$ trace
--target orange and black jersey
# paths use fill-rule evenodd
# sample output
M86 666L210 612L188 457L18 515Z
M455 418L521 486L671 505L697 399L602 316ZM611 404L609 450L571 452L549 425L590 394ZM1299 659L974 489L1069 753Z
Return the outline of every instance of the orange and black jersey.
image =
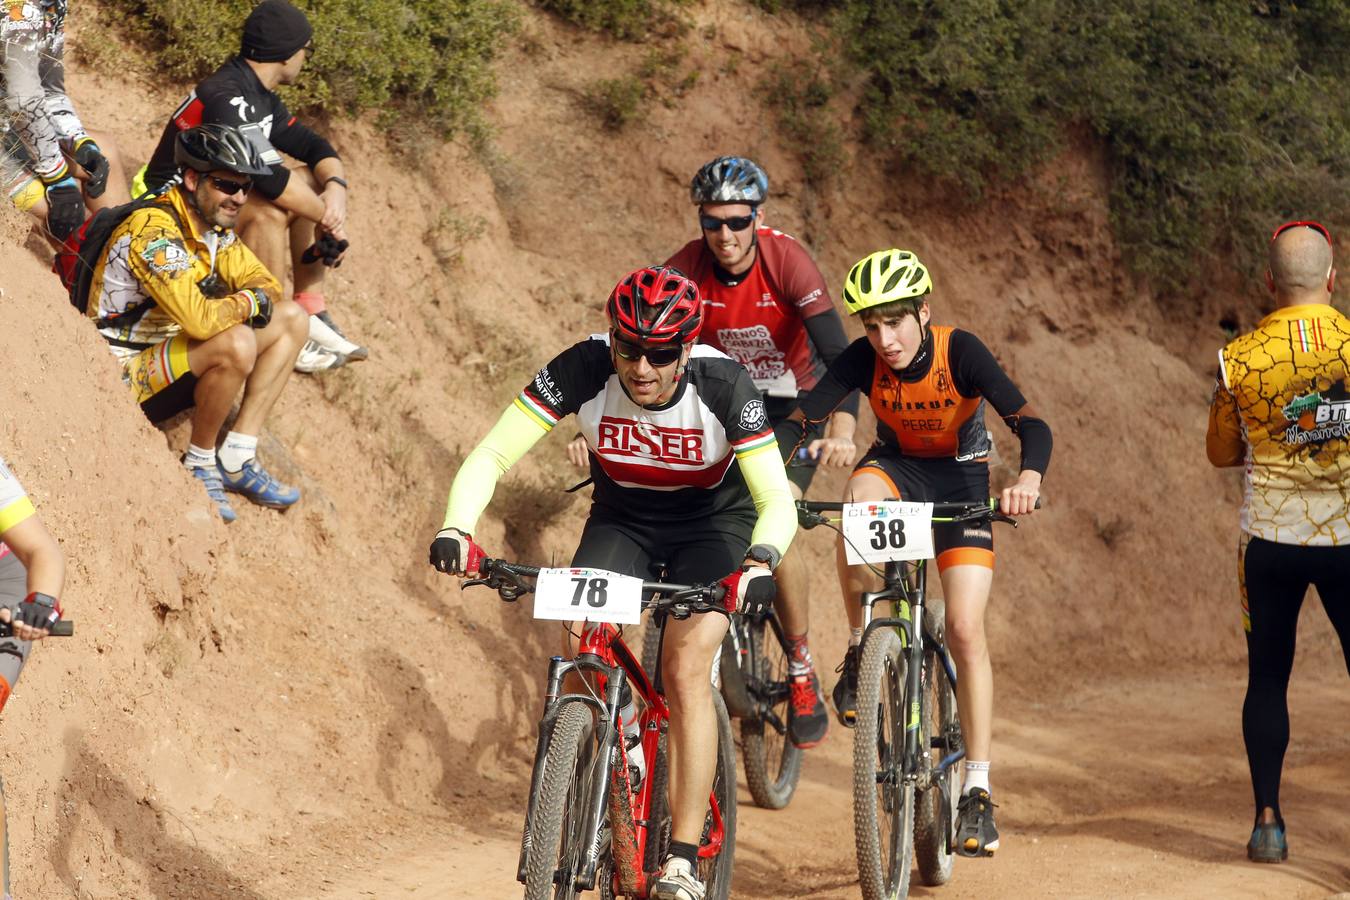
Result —
M892 370L864 338L857 339L834 360L822 381L802 400L801 410L808 421L824 420L853 389L865 392L878 422L877 443L899 451L903 456L984 463L993 443L984 421L984 408L987 401L1019 437L1022 444L1021 468L1046 473L1053 442L1048 424L1026 411L1027 401L984 344L971 333L945 326L931 326L914 360L903 371Z

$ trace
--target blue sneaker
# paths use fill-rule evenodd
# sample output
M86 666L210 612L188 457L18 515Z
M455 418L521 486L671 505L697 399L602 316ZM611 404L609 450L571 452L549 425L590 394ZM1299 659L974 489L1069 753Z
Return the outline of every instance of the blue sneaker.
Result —
M223 481L217 468L213 466L207 467L190 467L189 470L195 478L203 483L208 496L215 504L219 514L224 522L229 523L236 519L237 515L226 498Z
M1280 863L1288 858L1288 848L1284 830L1278 823L1258 823L1254 828L1246 851L1250 861L1265 863Z
M254 503L274 508L283 508L288 507L300 499L300 491L277 481L263 468L256 458L244 463L242 469L236 473L228 472L217 464L225 490L242 494Z

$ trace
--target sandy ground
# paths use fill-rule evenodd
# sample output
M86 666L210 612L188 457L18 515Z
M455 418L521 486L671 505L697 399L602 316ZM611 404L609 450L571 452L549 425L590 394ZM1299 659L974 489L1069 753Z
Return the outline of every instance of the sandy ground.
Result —
M1181 309L1129 279L1111 239L1103 163L1089 145L1073 146L1043 174L968 207L852 145L836 183L812 189L757 87L760 72L805 52L811 37L800 24L739 2L695 5L684 68L702 73L689 91L647 108L642 126L620 134L598 129L579 100L591 81L639 66L645 49L582 35L533 10L502 68L491 153L437 146L411 158L391 154L370 122L331 126L350 173L353 252L326 287L337 321L372 348L372 359L319 378L293 378L269 422L262 457L306 494L288 514L248 507L228 529L176 461L187 435L153 430L132 406L104 344L65 302L44 251L13 212L0 212L0 332L7 360L0 386L0 445L71 561L65 603L79 623L76 637L38 653L0 718L0 762L9 806L15 897L93 900L509 897L545 659L557 645L556 632L487 593L462 594L425 561L458 462L540 364L601 325L601 301L624 271L672 253L696 232L684 185L709 156L734 151L758 157L774 178L769 221L806 242L833 286L859 255L892 244L915 248L934 270L936 322L961 324L985 339L1056 431L1044 510L1018 532L1002 531L990 628L1000 680L996 786L1006 846L992 861L962 861L946 896L1318 897L1350 889L1350 710L1343 657L1315 603L1304 610L1285 801L1294 858L1284 867L1254 868L1241 857L1251 810L1238 724L1244 656L1233 573L1239 474L1209 469L1202 441L1218 335L1211 311L1236 306L1249 323L1258 306L1221 278ZM783 813L742 812L737 897L855 897L849 811L849 735L839 730L809 759L800 795ZM505 478L476 536L497 554L535 563L570 555L586 504L559 489L572 483L560 429ZM74 53L70 90L91 125L114 134L132 167L145 159L188 85L156 84L132 53L94 72ZM815 571L813 644L824 668L833 668L844 644L827 540L811 535L800 543ZM993 481L1010 478L1016 442L991 419L1002 456ZM72 43L91 39L91 3L72 11ZM837 496L841 480L821 477L811 495Z

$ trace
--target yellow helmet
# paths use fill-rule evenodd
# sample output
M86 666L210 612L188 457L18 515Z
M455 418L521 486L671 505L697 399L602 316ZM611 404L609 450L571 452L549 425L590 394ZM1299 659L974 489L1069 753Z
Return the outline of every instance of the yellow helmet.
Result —
M875 252L858 261L850 270L845 281L843 295L848 313L855 315L866 309L902 300L921 298L932 291L932 283L927 269L912 252L893 248Z

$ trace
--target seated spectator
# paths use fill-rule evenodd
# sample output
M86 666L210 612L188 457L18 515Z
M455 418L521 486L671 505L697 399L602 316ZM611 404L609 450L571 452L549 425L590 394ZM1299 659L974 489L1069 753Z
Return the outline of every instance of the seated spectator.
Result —
M347 180L341 159L328 141L295 119L275 92L276 86L294 84L313 49L313 30L304 13L286 0L265 0L252 10L244 24L240 53L202 81L173 114L144 173L144 189L158 193L175 178L174 137L180 130L203 124L228 124L240 129L257 148L270 170L257 179L257 195L240 216L239 234L271 273L284 283L289 262L293 270L293 299L310 314L309 339L300 359L300 371L313 372L368 357L368 350L345 339L327 311L322 291L325 267L339 264L346 249ZM280 154L286 153L302 164L290 169Z
M284 387L307 334L307 314L294 302L282 299L280 285L233 230L257 177L265 177L270 171L252 144L234 127L209 124L180 132L175 137L174 160L183 168L178 182L151 204L132 213L112 231L93 271L87 310L123 367L123 376L149 419L158 423L194 406L189 449L183 459L228 523L236 517L224 491L236 492L264 506L286 507L299 500L299 491L274 481L256 458L257 436ZM244 396L235 422L216 455L215 440L242 385Z
M0 458L0 551L0 618L6 633L0 639L0 710L4 706L32 648L31 642L44 639L61 616L60 597L64 583L65 563L60 547L38 517L22 486ZM0 786L0 859L8 860L8 836L4 813L3 786ZM5 898L9 897L8 864L0 867L0 884Z
M129 201L124 169L110 139L87 132L65 91L63 63L65 0L48 0L40 3L7 4L8 14L0 25L0 72L3 76L3 96L7 122L0 124L0 185L20 210L30 213L46 226L47 233L58 244L84 222L88 212Z

